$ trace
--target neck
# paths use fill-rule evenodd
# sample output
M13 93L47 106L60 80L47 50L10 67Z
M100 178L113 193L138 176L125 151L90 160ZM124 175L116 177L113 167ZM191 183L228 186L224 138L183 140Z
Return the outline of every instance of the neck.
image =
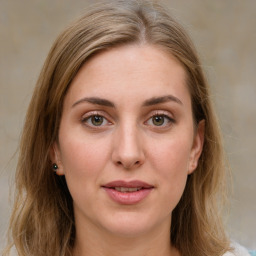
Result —
M127 256L156 256L154 255L163 256L178 256L179 254L177 250L171 245L170 240L170 226L165 226L163 227L158 226L150 232L147 232L143 234L127 236L127 235L124 236L100 230L100 231L96 228L89 228L87 225L87 228L83 229L81 227L77 229L76 237L76 241L73 255L76 256L120 256L118 255Z

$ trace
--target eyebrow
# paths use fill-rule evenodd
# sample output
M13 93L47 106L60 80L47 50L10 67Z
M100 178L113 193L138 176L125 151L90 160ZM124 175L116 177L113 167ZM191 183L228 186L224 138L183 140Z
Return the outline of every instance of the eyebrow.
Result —
M180 99L179 99L176 97L172 95L166 95L164 96L158 97L154 97L147 100L143 103L143 106L150 106L159 104L168 102L172 101L171 102L179 103L177 104L183 105L183 104Z
M154 97L153 97L143 102L142 106L144 107L146 106L150 106L168 102L173 102L183 105L183 103L176 97L172 95L164 95L166 96ZM75 102L72 106L72 108L81 103L86 102L96 105L106 106L115 108L115 104L109 100L97 97L85 97Z
M87 97L83 98L74 103L72 106L73 107L83 102L87 102L92 104L104 106L111 107L115 107L114 103L113 103L110 101L106 99L95 97Z

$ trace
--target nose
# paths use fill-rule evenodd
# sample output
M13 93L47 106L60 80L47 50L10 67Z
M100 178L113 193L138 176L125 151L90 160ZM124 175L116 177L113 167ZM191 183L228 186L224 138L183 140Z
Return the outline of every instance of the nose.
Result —
M115 165L120 166L126 169L132 169L136 168L140 166L144 163L145 159L145 155L144 153L142 140L138 130L138 128L136 128L136 125L132 126L131 125L127 125L124 127L120 127L116 132L114 140L114 146L112 154L112 159Z

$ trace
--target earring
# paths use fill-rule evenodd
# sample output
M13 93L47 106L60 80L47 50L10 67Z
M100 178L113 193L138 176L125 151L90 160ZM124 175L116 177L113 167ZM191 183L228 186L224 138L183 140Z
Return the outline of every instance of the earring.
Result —
M55 173L58 169L58 165L55 163L53 163L52 168Z

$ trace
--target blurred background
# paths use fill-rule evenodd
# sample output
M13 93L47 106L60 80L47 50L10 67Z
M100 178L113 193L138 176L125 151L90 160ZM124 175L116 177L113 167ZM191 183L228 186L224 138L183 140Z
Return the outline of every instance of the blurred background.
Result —
M256 0L190 0L170 0L164 2L169 6L173 16L177 18L189 32L196 45L213 92L213 98L219 117L224 139L225 147L233 175L233 193L230 200L230 212L227 221L227 228L231 238L248 248L256 250L256 125ZM33 89L43 63L50 48L57 35L90 4L98 1L80 0L0 0L0 251L4 246L11 206L12 197L9 197L9 187L13 188L13 181L17 156L17 149L27 107L31 97Z

